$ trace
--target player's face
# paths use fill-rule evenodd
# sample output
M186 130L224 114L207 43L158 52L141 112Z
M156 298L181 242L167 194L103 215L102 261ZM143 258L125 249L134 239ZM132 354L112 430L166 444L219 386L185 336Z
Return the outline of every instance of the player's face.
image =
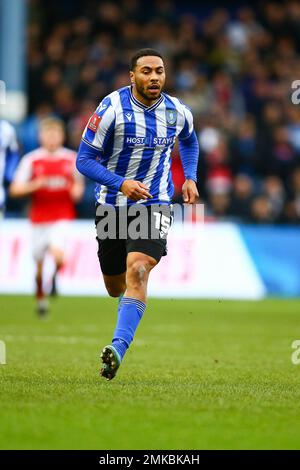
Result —
M152 56L145 56L139 58L134 70L130 72L131 82L138 98L147 105L158 99L160 95L165 82L165 71L163 62L160 57Z
M39 137L40 137L40 142L42 146L48 150L53 152L54 151L63 145L64 139L64 132L60 126L50 126L41 129Z

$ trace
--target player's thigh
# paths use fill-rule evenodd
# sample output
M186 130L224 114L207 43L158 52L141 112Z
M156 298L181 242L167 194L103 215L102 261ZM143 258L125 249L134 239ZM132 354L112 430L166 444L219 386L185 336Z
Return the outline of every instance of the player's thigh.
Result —
M64 253L67 245L67 239L69 232L71 228L71 221L58 221L52 223L51 226L49 240L49 244L48 248L52 255L56 258L63 258Z
M126 269L126 258L127 254L126 251L125 240L108 240L110 239L101 240L97 237L98 246L98 250L97 252L101 270L104 276L108 277L111 276L118 276L125 275Z
M32 224L31 231L32 254L36 262L41 262L44 258L49 244L50 234L50 229L49 224Z
M139 216L142 224L143 224L145 229L142 233L141 237L133 238L132 236L128 238L126 244L127 254L136 252L137 253L141 253L155 260L157 265L160 261L162 256L167 256L167 237L171 222L171 208L167 205L153 205L143 208L142 216ZM144 212L146 208L147 212ZM146 238L144 235L145 232Z
M143 263L148 271L149 271L160 262L162 256L166 255L166 239L161 240L141 239L133 240L129 239L126 243L127 255L127 269L129 269L138 262Z

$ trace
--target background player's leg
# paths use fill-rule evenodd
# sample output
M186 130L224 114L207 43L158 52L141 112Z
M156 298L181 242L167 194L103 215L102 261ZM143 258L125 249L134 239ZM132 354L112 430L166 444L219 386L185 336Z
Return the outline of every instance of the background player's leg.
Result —
M52 283L50 293L51 296L56 296L57 294L56 280L57 274L63 265L64 261L64 253L61 248L56 247L54 246L50 246L49 248L49 252L53 258L53 259L55 263L55 268L54 273L52 279Z
M64 253L62 249L54 246L50 246L49 249L49 251L54 260L56 266L58 270L61 268L64 262Z
M36 264L36 272L35 276L36 286L35 294L37 305L37 310L38 314L42 317L47 313L48 309L48 303L43 287L43 268L44 260L48 242L49 231L47 225L41 224L32 225L32 239L33 257Z
M37 311L41 317L43 316L47 313L48 309L48 304L43 288L43 259L41 259L36 261L36 291Z
M66 221L58 221L51 224L49 228L49 240L47 252L51 255L53 259L55 264L55 268L52 279L52 283L50 293L51 296L57 296L57 288L56 283L57 275L59 271L62 267L64 263L65 259L65 250L67 241L67 237L69 232L71 228L70 222Z
M36 264L36 296L37 300L41 299L44 297L43 284L42 274L43 270L43 260L38 260Z

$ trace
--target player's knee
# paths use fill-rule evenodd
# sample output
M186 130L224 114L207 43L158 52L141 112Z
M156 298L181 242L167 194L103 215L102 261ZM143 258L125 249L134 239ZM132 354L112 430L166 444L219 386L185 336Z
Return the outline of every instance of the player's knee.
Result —
M126 288L125 284L121 286L109 285L106 284L106 288L109 295L110 296L116 298L123 294L125 292Z
M155 261L150 259L138 259L128 266L128 275L136 281L136 282L141 284L145 282L151 269L156 265Z
M64 260L64 253L59 249L54 248L50 248L50 250L49 250L53 258L57 268L59 269L63 266Z
M114 297L115 298L120 296L121 295L121 291L113 287L108 287L106 286L107 291L110 297Z

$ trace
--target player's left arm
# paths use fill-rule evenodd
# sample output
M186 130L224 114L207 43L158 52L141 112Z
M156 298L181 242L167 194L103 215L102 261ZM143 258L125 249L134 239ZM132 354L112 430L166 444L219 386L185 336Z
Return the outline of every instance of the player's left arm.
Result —
M84 182L83 180L75 180L73 184L70 192L72 200L76 203L80 201L82 199L85 187Z
M184 106L185 121L184 126L178 137L179 137L179 150L185 177L185 181L182 188L184 202L190 204L194 204L199 196L196 184L197 180L197 171L199 155L199 146L198 141L193 124L193 116L189 109Z
M72 200L76 203L78 203L82 198L84 193L85 187L85 181L83 176L77 169L75 164L76 158L76 154L74 154L74 162L73 177L73 181L70 189L70 193Z

